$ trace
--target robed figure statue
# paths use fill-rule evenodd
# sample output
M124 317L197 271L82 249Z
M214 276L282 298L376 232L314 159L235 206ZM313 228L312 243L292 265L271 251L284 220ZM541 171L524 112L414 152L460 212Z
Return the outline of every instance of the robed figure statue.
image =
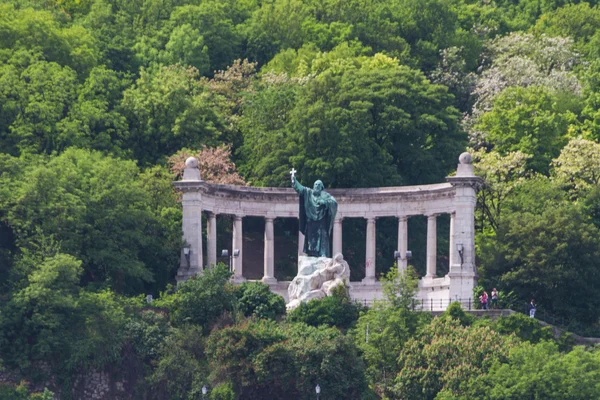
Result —
M299 229L305 236L303 252L309 256L318 257L327 257L331 258L331 234L334 220L337 210L337 202L331 195L323 190L324 186L321 180L316 180L312 189L302 186L295 178L292 172L292 186L299 195Z

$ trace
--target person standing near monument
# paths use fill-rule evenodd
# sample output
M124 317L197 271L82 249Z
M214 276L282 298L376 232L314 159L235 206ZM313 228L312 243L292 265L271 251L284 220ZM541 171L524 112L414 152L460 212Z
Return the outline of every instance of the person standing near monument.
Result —
M492 292L491 293L491 304L493 309L495 309L497 308L498 298L498 293L496 288L493 288Z
M534 318L537 306L534 301L534 299L531 299L531 301L528 306L529 314L530 318Z
M292 169L291 174L291 180L292 186L299 195L299 230L305 235L305 239L303 251L309 256L316 257L327 257L331 258L331 234L336 213L337 213L337 203L334 197L323 190L324 186L321 180L315 181L312 189L303 186L296 180L295 175L296 170Z

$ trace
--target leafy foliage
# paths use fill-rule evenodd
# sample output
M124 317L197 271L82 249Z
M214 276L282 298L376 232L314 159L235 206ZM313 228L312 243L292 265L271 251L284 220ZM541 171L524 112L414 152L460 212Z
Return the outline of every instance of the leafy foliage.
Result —
M150 398L199 398L203 384L209 386L209 398L307 398L319 382L326 398L372 398L376 396L423 398L596 398L596 352L555 346L534 319L516 316L493 321L473 321L454 304L440 320L412 310L416 286L412 276L390 276L384 286L387 300L366 311L339 296L303 305L282 322L267 321L282 314L282 300L257 283L233 289L225 267L218 267L174 290L171 286L180 249L181 210L171 184L189 155L199 156L203 179L224 184L283 186L293 165L304 183L320 178L330 187L362 187L439 182L454 170L456 155L471 146L477 173L486 181L478 196L477 237L480 283L497 285L505 299L518 307L534 296L540 307L592 332L599 318L596 296L600 219L597 148L600 131L599 9L596 1L538 0L266 0L129 0L47 0L0 0L0 350L5 368L18 368L26 378L48 379L39 364L47 365L65 394L69 392L76 372L125 364L124 370L139 373L136 392ZM49 398L52 394L30 394L23 384L0 386L1 398ZM344 233L348 254L360 259L362 227ZM379 258L385 259L392 237L385 222L378 226ZM411 221L411 249L419 253L418 221ZM162 292L161 298L141 311L142 294ZM506 353L513 340L507 334L528 342Z
M158 302L157 305L165 304L169 307L174 324L181 326L189 324L202 326L204 333L209 331L215 321L226 311L232 311L235 298L235 290L230 280L231 274L226 265L218 264L213 268L205 269L201 274L182 283L174 294L167 296L162 302Z
M510 339L503 337L487 328L462 327L457 320L447 319L434 319L430 325L426 327L418 338L408 340L399 357L400 371L397 376L392 391L398 397L408 397L416 399L433 399L441 390L450 390L455 393L464 393L466 383L478 376L483 375L489 370L494 362L502 361L507 359L509 350L512 345Z
M315 327L325 325L347 330L353 327L358 319L362 308L360 304L352 301L348 296L346 288L341 288L333 296L329 296L321 299L314 299L306 303L302 303L296 308L287 313L286 321L294 323L300 322Z
M535 399L570 399L596 397L600 391L595 381L598 371L597 366L599 361L597 351L588 351L581 347L565 354L559 352L556 345L549 342L542 342L535 345L528 343L524 343L511 349L509 355L507 363L495 362L487 375L480 376L473 385L468 395L478 398L487 399L521 398L525 397Z
M285 300L279 295L271 292L269 286L259 282L244 282L236 289L237 305L239 311L248 317L253 316L260 318L272 319L274 320L281 316L285 313Z
M161 193L161 201L153 204L151 200L152 193L146 185L153 181L169 183L170 177L165 174L157 174L140 181L140 172L135 163L104 156L97 152L69 149L62 154L45 162L44 158L38 158L12 178L14 187L6 192L1 204L5 211L6 219L17 237L17 245L23 248L31 248L35 235L39 232L60 242L62 251L81 259L85 281L102 285L106 284L121 292L135 292L145 283L151 282L176 265L179 236L176 220L180 214L175 205L176 198L170 189ZM173 224L165 224L166 215L175 220Z

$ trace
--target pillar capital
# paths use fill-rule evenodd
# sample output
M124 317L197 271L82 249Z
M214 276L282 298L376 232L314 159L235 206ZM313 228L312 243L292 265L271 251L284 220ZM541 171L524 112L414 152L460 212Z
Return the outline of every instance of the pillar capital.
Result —
M398 215L397 217L400 222L409 221L407 220L411 217L407 215Z

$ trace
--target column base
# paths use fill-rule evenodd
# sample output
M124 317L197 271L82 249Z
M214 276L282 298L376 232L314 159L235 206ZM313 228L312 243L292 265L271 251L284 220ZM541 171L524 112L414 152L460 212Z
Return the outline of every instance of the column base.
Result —
M366 284L374 284L378 282L378 280L374 277L365 277L362 281L361 279L361 283Z
M177 273L176 278L177 283L184 282L190 278L199 275L202 271L201 269L197 268L192 269L190 268L180 268Z
M264 276L261 280L263 283L268 285L272 284L276 284L278 281L274 277Z
M478 275L472 266L469 266L457 264L454 264L450 266L450 270L449 271L448 276L453 277L471 277L477 279Z
M238 283L242 283L248 280L245 277L241 276L234 276L232 279L233 282L237 284Z

